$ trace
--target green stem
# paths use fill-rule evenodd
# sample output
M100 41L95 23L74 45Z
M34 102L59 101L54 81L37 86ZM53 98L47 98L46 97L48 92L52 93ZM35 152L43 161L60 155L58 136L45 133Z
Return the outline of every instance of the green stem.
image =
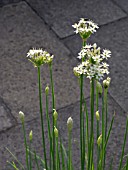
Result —
M60 150L61 154L62 166L62 170L66 170L65 161L65 157L64 153L61 139L60 140Z
M128 170L128 158L127 156L126 166L126 170Z
M46 113L47 123L48 129L48 133L50 144L50 170L52 166L52 139L50 125L50 120L48 112L48 94L46 94Z
M31 142L30 140L29 152L29 159L30 163L29 161L30 166L30 170L32 170L32 162L31 151L30 153L31 149Z
M53 78L52 73L52 63L50 63L50 77L51 81L52 93L52 108L55 109L55 101L54 88Z
M84 166L85 166L85 146L86 146L86 141L85 141L85 126L84 126L85 123L84 123L84 113L82 113L82 170L84 170ZM85 47L86 46L86 40L83 39L83 47ZM82 94L81 94L82 96L81 96L83 98L83 89L82 89ZM85 59L82 59L83 62ZM83 99L81 100L83 102ZM82 79L84 79L82 78ZM83 82L82 83L83 84ZM83 81L83 80L82 80ZM83 86L83 85L82 85ZM83 87L82 87L83 88Z
M80 145L81 151L80 149L81 153L80 151L81 159L81 170L84 170L83 153L83 122L82 121L83 117L82 108L83 94L83 75L81 75L80 80Z
M105 117L106 115L105 120L105 141L106 139L107 133L107 129L108 125L106 124L108 124L107 120L108 116L107 103L107 97L108 89L107 88L103 90L106 90L104 91L105 95L104 93L104 98L105 112Z
M59 155L58 150L58 138L57 136L55 140L56 146L56 170L59 170L59 160L58 153Z
M98 111L98 106L99 108L98 104L99 106L99 91L98 86L96 81L96 111ZM97 144L97 170L98 170L99 164L100 148L100 146L99 148ZM99 133L99 120L97 120L96 123L97 129L96 127L97 131L97 139L98 141Z
M126 127L124 138L124 143L123 144L121 157L120 161L119 170L121 170L122 166L123 159L125 146L126 145L126 141L128 130L128 118L127 116Z
M52 151L53 165L53 170L56 170L55 161L55 138L54 129L55 123L53 113L52 115ZM52 109L54 113L55 105L55 101L54 90L54 86L52 72L52 63L49 64L50 68L50 76L52 91Z
M26 135L24 123L24 121L22 121L22 125L24 137L24 142L26 154L26 160L27 170L29 170L28 156L27 144Z
M104 167L104 163L105 155L104 151L105 137L105 119L104 115L105 111L105 92L104 90L104 95L102 101L102 150L101 163L101 169L105 168Z
M37 158L36 152L34 150L34 156L37 168L37 170L40 170Z
M83 45L82 43L83 47L86 46L86 40L83 39Z
M68 161L68 170L72 170L72 155L71 150L72 152L71 143L71 131L69 131L68 134L68 141L69 139L68 144L68 158L69 156Z
M25 169L24 167L14 154L6 147L4 148L9 152L19 165L20 166L22 170L26 170ZM8 162L8 161L7 160L7 162Z
M41 78L40 71L40 67L38 67L38 79L39 91L39 95L40 109L41 125L42 131L42 144L44 149L44 153L45 165L46 170L48 170L47 164L46 151L45 142L44 129L43 115L42 102L42 98L41 85Z
M108 124L107 126L108 122L107 121L108 117L108 113L107 102L107 98L108 88L104 88L104 106L105 120L105 132L104 136L105 134L104 139L104 144L106 141L107 136L107 132ZM105 168L106 152L106 150L104 150L104 156L103 169Z
M86 144L86 155L87 153L86 157L87 155L86 160L86 169L88 167L88 163L89 153L89 133L88 120L88 112L85 99L84 100L84 96L83 95L84 104L84 108L86 119L86 132L85 137L86 135L86 142L85 140Z
M93 164L93 157L94 143L94 80L92 77L91 84L91 125L90 140L90 166L92 170Z
M109 128L108 133L106 137L106 139L104 147L104 151L106 152L106 149L107 145L110 135L112 128L115 116L115 113L112 118L111 123Z
M48 95L46 93L46 115L47 121L48 131L49 141L51 136L50 124L50 120L48 112Z

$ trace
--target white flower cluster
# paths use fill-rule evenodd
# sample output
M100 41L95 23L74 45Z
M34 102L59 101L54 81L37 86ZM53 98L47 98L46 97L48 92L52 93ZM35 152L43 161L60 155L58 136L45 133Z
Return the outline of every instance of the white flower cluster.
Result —
M83 62L79 65L76 67L74 67L74 73L76 76L80 76L81 74L86 75L86 77L90 79L95 78L96 80L100 80L103 79L104 74L109 74L108 67L110 66L103 60L107 59L106 60L111 56L111 51L106 49L101 53L101 51L100 47L97 47L96 43L92 45L87 45L84 47L82 49L78 55L78 56L79 59L83 59Z
M42 65L43 64L52 62L52 61L54 57L54 56L49 54L48 52L41 49L35 49L33 48L32 50L31 48L27 54L27 56L32 63L33 63L35 67L38 67Z
M81 18L79 22L77 23L79 24L75 23L75 24L71 26L76 29L75 31L76 35L78 32L80 34L82 38L87 38L93 33L97 31L95 30L99 28L97 24L96 24L92 21L87 19Z

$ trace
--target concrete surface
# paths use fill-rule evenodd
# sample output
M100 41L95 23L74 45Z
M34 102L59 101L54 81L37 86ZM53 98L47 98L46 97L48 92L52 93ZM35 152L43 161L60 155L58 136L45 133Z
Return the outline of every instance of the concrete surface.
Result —
M53 63L53 75L55 84L56 104L59 114L59 118L58 122L59 126L59 131L66 146L67 142L66 122L68 117L72 115L74 122L73 141L74 155L73 159L76 170L79 170L79 150L78 146L79 130L79 86L77 78L72 74L73 67L77 65L78 61L76 57L81 47L81 40L78 35L75 35L72 25L79 20L80 16L94 20L100 27L96 34L92 35L88 42L91 43L97 42L100 47L110 49L112 52L112 57L109 62L110 66L110 75L112 79L111 85L109 91L109 123L114 110L116 111L116 115L110 142L108 147L107 160L107 168L114 153L114 161L113 165L115 170L117 169L123 138L128 107L128 39L128 33L127 29L128 25L128 2L125 0L110 0L106 1L100 0L86 0L74 1L62 0L28 0L24 1L16 0L8 0L4 1L0 0L0 59L0 115L0 170L11 170L10 166L7 165L6 160L12 160L10 154L6 151L5 147L7 147L24 163L24 155L22 131L21 125L19 119L18 113L21 109L25 113L26 127L27 134L32 128L34 136L34 141L33 145L38 151L41 156L42 154L39 110L37 74L37 70L26 58L26 54L31 47L41 47L45 49L56 56ZM47 66L43 66L41 70L43 86L42 88L43 94L44 111L45 109L45 97L44 90L46 85L50 84L49 69ZM89 106L89 81L85 80L86 85L84 89L85 98L87 99L87 103ZM51 95L49 95L49 112L51 117ZM128 151L128 144L125 150Z

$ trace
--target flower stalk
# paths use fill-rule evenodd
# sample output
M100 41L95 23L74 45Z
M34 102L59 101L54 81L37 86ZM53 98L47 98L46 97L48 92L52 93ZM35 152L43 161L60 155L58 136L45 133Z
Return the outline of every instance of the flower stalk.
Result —
M44 151L45 166L46 170L48 170L47 162L46 153L45 139L44 132L44 123L43 116L42 101L42 97L41 84L41 80L40 67L38 67L38 81L39 93L39 97L40 111L41 124L42 132L42 143Z
M24 137L24 142L26 154L26 165L28 170L29 170L29 160L28 162L29 156L28 149L26 148L28 148L26 136L26 133L24 121L24 117L25 117L23 112L21 111L20 110L19 114L22 124L23 133Z
M55 123L54 115L52 113L52 153L53 165L53 169L55 170L56 167L55 162L55 137L54 130L54 126L56 126ZM52 63L51 62L49 63L50 75L51 84L52 92L52 108L54 114L55 105L55 102L54 89L53 77L52 72Z
M72 140L71 136L73 125L73 121L71 117L69 117L67 121L68 135L68 170L72 170L72 145L71 138Z

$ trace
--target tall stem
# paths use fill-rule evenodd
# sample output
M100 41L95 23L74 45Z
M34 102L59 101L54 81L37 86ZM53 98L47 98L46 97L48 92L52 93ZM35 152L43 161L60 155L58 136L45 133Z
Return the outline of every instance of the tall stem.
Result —
M52 115L52 122L53 120L52 125L52 143L53 141L52 147L52 151L53 165L53 170L56 170L55 161L55 138L54 129L55 123L53 113ZM49 64L50 68L50 77L51 81L52 93L52 109L54 113L55 105L55 101L54 90L54 86L52 72L52 63Z
M22 121L22 125L24 137L24 142L26 154L26 160L27 170L29 170L28 156L27 143L26 137L26 133L24 123L24 121Z
M92 170L93 164L93 157L94 143L94 80L92 77L91 84L91 125L90 140L90 145L89 152L90 152L89 157L90 163L89 161L90 167Z
M105 143L106 141L107 135L108 121L107 123L108 119L107 121L108 117L108 112L107 99L108 88L104 89L104 106L105 110L104 108L105 118L105 135L104 139L105 137ZM105 168L106 152L106 150L104 150L104 161L103 168Z
M50 144L50 170L52 166L52 139L51 134L50 123L50 119L48 113L48 95L46 92L46 111L47 123L48 129L48 133Z
M72 154L71 150L72 152L71 143L71 131L69 131L68 134L68 141L69 139L68 144L68 158L69 156L68 161L68 170L72 170Z
M81 137L82 143L82 158L81 156L82 160L82 168L81 166L82 170L84 170L85 160L85 147L86 143L85 138L85 126L84 117L84 113L82 111L82 107L81 109L81 116L80 114L81 120L81 128L82 132L80 133L82 133ZM81 85L82 83L82 87L81 91L82 89L81 94L81 106L83 102L83 98L82 100L83 96L83 76L82 74L82 78ZM83 39L83 47L87 46L86 45L86 40ZM86 59L82 58L82 62L83 61Z
M32 162L31 149L31 142L30 140L29 152L29 159L30 163L29 161L30 166L30 170L32 170Z
M56 146L56 170L59 170L59 154L58 151L59 153L58 148L58 138L57 136L55 140Z
M41 83L41 78L40 71L40 67L38 67L38 79L39 91L39 95L40 109L41 124L42 132L42 144L44 149L44 153L45 165L46 170L48 170L47 164L46 151L45 143L44 128L43 115L42 102L42 98Z
M101 169L105 168L104 167L104 151L105 137L105 120L104 116L105 110L105 92L104 90L104 95L102 101L102 151L101 155L102 153L101 160Z
M96 111L98 111L98 106L99 108L98 104L99 106L99 91L97 83L96 84ZM100 151L100 146L99 148L97 144L97 170L98 170L99 161ZM99 120L97 120L96 125L97 123L96 127L97 125L97 140L99 136Z
M105 90L104 93L104 98L105 112L105 139L106 141L107 132L107 127L108 127L107 123L108 125L107 120L108 116L107 103L107 98L108 88L105 88L107 89L103 89Z
M82 109L83 95L83 75L81 75L80 78L80 141L81 155L81 170L84 170L83 155L83 121L82 123L83 116Z

